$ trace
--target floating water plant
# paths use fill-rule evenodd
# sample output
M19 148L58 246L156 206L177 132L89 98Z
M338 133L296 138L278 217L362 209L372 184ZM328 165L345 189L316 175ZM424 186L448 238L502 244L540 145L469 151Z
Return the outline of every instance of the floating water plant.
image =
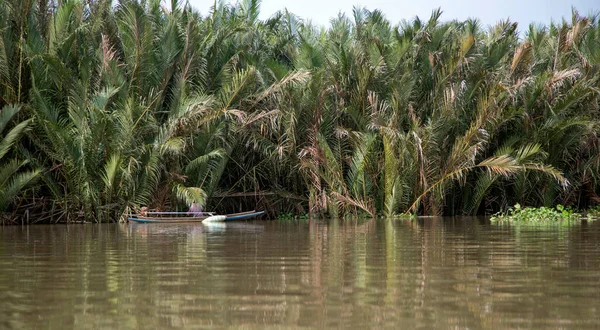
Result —
M523 207L519 204L517 204L506 212L494 215L490 220L493 222L500 222L530 224L564 223L581 221L582 217L581 215L570 208L559 204L555 208L543 207L536 208L528 207Z

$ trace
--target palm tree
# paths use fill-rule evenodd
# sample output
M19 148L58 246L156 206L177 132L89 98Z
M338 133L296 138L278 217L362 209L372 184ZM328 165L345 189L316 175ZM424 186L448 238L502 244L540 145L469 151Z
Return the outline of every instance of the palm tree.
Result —
M4 131L12 118L20 111L21 107L13 105L5 105L0 112L0 132L2 135L0 142L0 212L6 211L9 205L17 195L37 178L40 172L39 170L22 170L28 163L28 161L13 157L9 158L13 147L19 140L22 134L30 127L31 119L20 122L13 127L4 135Z
M521 39L515 22L503 21L486 30L475 20L441 22L441 10L434 10L428 20L417 18L393 26L380 11L355 8L351 16L338 15L328 27L317 27L285 10L266 20L260 20L260 1L246 0L233 5L218 0L206 16L174 0L169 11L158 1L6 1L0 5L0 107L23 110L2 111L6 124L13 115L15 134L6 143L10 148L24 132L23 153L34 168L45 168L37 195L49 197L70 221L82 216L94 221L112 221L143 205L161 209L178 209L193 201L224 211L258 204L275 214L282 211L335 216L413 213L420 214L478 214L498 211L518 202L525 205L549 205L560 203L584 207L599 202L598 69L600 65L600 30L597 17L581 17L575 10L570 20L547 26L531 26ZM20 174L25 164L14 159L6 162ZM5 159L17 153L5 150Z

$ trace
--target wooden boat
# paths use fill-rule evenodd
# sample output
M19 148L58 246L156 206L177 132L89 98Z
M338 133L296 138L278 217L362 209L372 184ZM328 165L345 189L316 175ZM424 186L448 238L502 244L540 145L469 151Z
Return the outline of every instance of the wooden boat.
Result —
M245 220L257 217L265 213L264 211L258 211L253 210L253 211L222 215L217 215L213 213L204 213L197 215L187 215L187 212L149 212L148 215L144 216L138 214L129 216L128 220L131 222L144 223L173 223L206 222L226 221ZM175 216L177 215L186 215L184 216ZM151 216L153 215L160 215L158 216Z

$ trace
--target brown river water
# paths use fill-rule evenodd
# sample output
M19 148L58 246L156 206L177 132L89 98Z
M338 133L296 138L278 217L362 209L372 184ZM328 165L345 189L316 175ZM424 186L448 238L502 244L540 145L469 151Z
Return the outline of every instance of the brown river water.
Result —
M542 329L600 329L600 222L567 226L524 227L488 224L483 218L423 218L418 220L274 221L241 222L213 225L191 224L121 224L49 225L0 227L0 329L125 329L220 328L284 329L289 328L492 329L519 328Z

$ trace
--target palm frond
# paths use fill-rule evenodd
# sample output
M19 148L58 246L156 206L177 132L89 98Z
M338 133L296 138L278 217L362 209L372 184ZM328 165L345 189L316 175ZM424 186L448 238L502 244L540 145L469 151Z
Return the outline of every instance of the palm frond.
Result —
M10 149L17 141L21 135L27 130L30 123L32 119L28 119L18 124L7 133L0 141L0 159L2 159Z
M5 210L12 199L16 196L26 187L36 180L40 173L39 169L34 171L21 172L17 174L12 176L8 183L0 188L0 210Z
M209 161L213 159L216 159L225 157L226 153L227 152L223 149L219 148L211 151L208 153L204 155L199 156L191 160L187 165L185 169L186 172L188 172L198 168L199 166L204 165Z
M178 199L190 205L195 202L202 206L206 205L206 193L201 188L195 187L186 187L182 185L175 185L174 190Z
M0 111L0 133L2 133L6 127L11 118L20 111L21 107L17 105L5 105Z

